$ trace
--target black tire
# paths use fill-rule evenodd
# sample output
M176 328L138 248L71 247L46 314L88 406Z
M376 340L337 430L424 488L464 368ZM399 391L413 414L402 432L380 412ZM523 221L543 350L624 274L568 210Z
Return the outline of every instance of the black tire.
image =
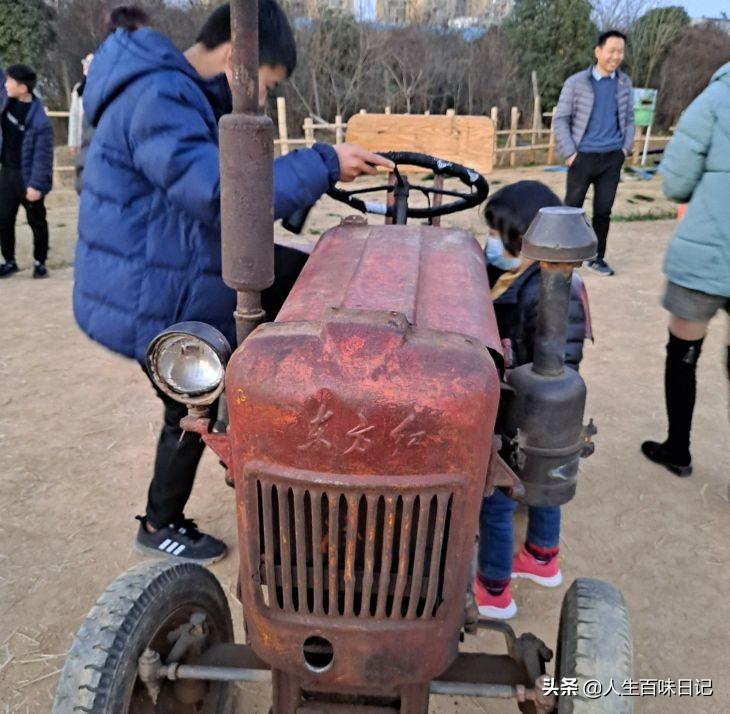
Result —
M177 703L173 691L173 683L164 680L156 708L151 702L142 683L137 679L137 660L147 646L153 646L164 659L170 647L166 634L176 627L188 621L193 612L205 612L210 630L209 645L233 641L233 629L229 607L224 593L215 577L203 567L194 563L163 561L146 561L130 569L115 580L100 597L81 626L73 642L60 677L52 710L52 714L72 714L76 712L99 714L145 714L152 712L223 714L230 709L231 688L229 684L210 683L201 709Z
M633 698L612 692L607 696L592 698L585 696L585 683L590 680L599 680L602 693L608 692L612 679L614 689L620 692L624 681L632 678L632 645L629 621L626 605L620 590L606 582L593 579L577 579L571 585L564 597L561 610L556 661L556 684L559 688L563 678L577 679L578 689L577 695L565 695L558 698L557 714L631 714L634 710Z

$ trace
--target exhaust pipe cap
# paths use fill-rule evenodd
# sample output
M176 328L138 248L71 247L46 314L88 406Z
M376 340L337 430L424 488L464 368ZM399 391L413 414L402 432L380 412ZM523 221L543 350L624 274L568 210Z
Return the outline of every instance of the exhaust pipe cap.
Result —
M525 257L542 262L567 263L577 263L595 257L597 250L597 238L582 208L559 206L541 208L529 228L523 239L522 253Z

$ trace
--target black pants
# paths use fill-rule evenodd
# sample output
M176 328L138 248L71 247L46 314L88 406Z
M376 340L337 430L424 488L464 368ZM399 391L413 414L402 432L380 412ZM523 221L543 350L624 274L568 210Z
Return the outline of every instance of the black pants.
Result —
M164 422L158 441L153 477L149 488L146 515L153 527L164 527L182 518L185 506L191 494L198 465L205 446L198 434L182 432L179 423L187 413L187 408L157 390L158 396L164 404ZM268 319L273 321L307 261L308 255L294 249L276 245L275 250L275 280L273 285L262 293L262 304ZM217 403L211 406L211 416L215 418Z
M153 477L149 488L146 515L153 527L160 528L176 522L183 516L183 512L192 490L197 468L205 446L199 434L189 432L183 433L180 427L180 421L187 413L186 407L158 391L157 395L164 403L164 422L158 440ZM211 413L215 416L215 404Z
M615 197L625 156L622 150L603 153L589 153L579 152L568 170L565 205L582 208L588 188L592 183L594 188L592 225L598 239L598 257L602 259L605 255L612 207Z
M46 210L43 198L33 202L28 201L25 197L26 190L19 170L3 167L0 171L0 245L4 262L15 261L15 223L18 210L21 205L24 207L28 223L33 233L34 247L34 259L40 263L45 263L47 258L49 239L48 225L46 218Z

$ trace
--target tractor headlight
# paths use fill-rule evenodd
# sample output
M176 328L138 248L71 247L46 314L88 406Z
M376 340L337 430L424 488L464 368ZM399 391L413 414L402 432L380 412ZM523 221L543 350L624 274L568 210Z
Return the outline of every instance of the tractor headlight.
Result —
M146 360L148 373L155 384L162 392L179 402L191 405L209 405L219 396L224 387L225 368L231 353L230 345L224 336L214 328L202 322L183 322L166 329L152 340L147 349Z

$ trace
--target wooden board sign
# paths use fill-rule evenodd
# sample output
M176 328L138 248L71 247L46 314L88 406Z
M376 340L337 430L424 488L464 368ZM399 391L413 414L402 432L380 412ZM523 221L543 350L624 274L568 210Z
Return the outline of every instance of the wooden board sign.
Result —
M350 118L347 124L346 140L375 152L392 151L410 151L423 153L458 163L484 174L491 172L493 164L494 136L494 127L491 119L481 116L407 115L385 114L356 114Z

